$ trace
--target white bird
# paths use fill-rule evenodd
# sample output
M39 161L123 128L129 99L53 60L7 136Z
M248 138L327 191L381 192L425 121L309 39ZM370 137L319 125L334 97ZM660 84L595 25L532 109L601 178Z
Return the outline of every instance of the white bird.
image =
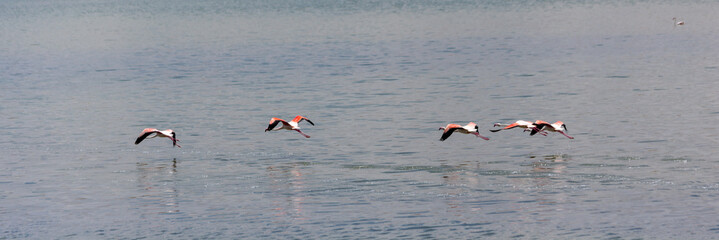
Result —
M464 126L461 126L457 124L449 124L445 127L440 127L439 130L444 130L442 137L441 135L440 141L443 141L447 139L454 131L465 134L472 134L485 140L489 140L489 138L482 136L478 133L478 127L475 123L471 122Z
M162 137L166 137L172 140L173 144L173 146L178 146L176 147L180 148L182 147L176 143L180 140L178 140L174 131L170 129L169 129L162 131L157 130L159 129L149 128L145 128L141 133L139 137L136 139L135 143L136 145L143 141L144 139L149 138Z
M296 131L302 135L307 138L310 138L310 136L303 133L300 129L299 125L298 125L302 120L306 120L309 123L314 126L314 123L308 119L302 116L297 115L292 121L288 122L282 119L278 118L274 118L274 117L270 120L269 125L265 131L265 132L270 131L282 130L283 129L288 130L292 130ZM280 128L275 128L281 121L282 125Z
M673 19L675 27L676 26L680 26L685 24L685 22L677 19L675 16Z

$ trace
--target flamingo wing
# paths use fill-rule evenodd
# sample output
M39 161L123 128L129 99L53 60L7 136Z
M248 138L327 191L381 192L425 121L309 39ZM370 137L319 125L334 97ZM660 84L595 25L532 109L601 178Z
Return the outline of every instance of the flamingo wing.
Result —
M517 127L521 125L517 123L513 123L509 125L502 129L503 130L511 129Z
M446 128L442 136L441 135L440 141L443 141L450 137L450 136L454 131L458 129L457 127L449 127L451 128Z
M544 130L545 127L549 127L553 129L552 125L548 123L544 122L537 122L539 123L535 123L535 128L533 128L530 134L530 136L532 136L539 132L539 131Z
M539 132L538 129L540 128L533 128L530 133L530 136L532 136L538 133Z
M538 123L540 124L535 124L536 128L540 129L544 129L546 127L554 128L553 127L551 124L547 123Z
M313 122L306 118L302 118L305 120L309 123L314 126L315 124Z
M309 123L314 126L314 123L307 118L299 115L297 116L291 121L299 123L303 120L305 120Z
M136 139L135 143L136 145L143 141L146 138L152 134L155 133L159 132L160 131L143 131L143 133Z
M473 130L477 130L478 132L478 127L476 123L472 122L469 122L464 128L470 131Z
M279 118L272 118L270 121L269 125L268 126L266 130L265 128L265 133L266 131L270 131L272 130L281 122L286 125L289 125L286 121Z

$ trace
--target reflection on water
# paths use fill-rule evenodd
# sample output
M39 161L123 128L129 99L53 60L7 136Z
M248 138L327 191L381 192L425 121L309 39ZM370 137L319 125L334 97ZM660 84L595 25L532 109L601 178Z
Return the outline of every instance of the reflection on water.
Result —
M461 217L466 220L466 214L474 214L482 208L466 204L467 197L472 195L468 193L468 189L477 189L480 185L480 179L478 174L476 174L479 165L462 164L455 167L444 166L445 170L442 175L442 185L444 185L442 194L446 196L444 200L447 206L447 211L457 217Z
M571 160L571 157L565 154L560 155L551 155L543 156L543 160L532 162L532 172L537 173L550 173L559 174L563 173L566 168L566 163ZM530 156L531 159L537 158L534 156Z
M157 164L153 163L141 162L137 162L137 184L139 195L131 198L137 200L139 205L137 208L144 214L169 213L176 213L180 212L179 193L176 185L177 161L174 157L171 163L161 163Z
M270 188L274 195L271 199L272 210L276 212L273 215L277 217L277 222L282 222L285 220L295 221L308 220L303 214L303 204L306 200L306 192L304 178L302 171L297 164L292 164L288 166L286 165L268 167L266 172L270 181Z

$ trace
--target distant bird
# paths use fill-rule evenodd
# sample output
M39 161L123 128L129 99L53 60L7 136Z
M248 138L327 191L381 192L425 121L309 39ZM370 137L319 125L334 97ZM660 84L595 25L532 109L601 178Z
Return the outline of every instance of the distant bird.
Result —
M559 121L556 122L552 124L549 123L541 120L537 120L534 124L537 126L535 127L541 131L546 130L552 132L557 132L561 134L570 139L574 139L574 137L569 136L564 132L568 131L565 124L563 122ZM534 131L533 129L533 135L534 133L535 129Z
M452 133L456 131L456 132L466 134L472 134L485 140L489 140L489 138L480 135L478 131L478 127L475 123L471 122L464 126L461 126L457 124L449 124L445 127L440 127L439 130L444 130L444 132L439 141L443 141L447 139Z
M530 135L533 135L537 133L539 133L546 136L548 134L547 133L538 129L534 123L528 121L520 120L519 120L514 123L510 124L495 123L493 127L499 127L506 126L504 127L505 128L489 130L492 132L498 132L498 131L510 129L518 127L525 129L524 131L529 131L534 130L532 134Z
M685 22L677 19L675 16L673 19L675 27L676 26L680 26L685 24Z
M297 115L292 121L288 122L282 119L278 118L274 118L274 117L270 120L269 125L265 131L265 132L269 131L286 129L284 130L292 130L296 131L302 135L307 138L310 138L310 136L303 133L298 125L302 120L306 120L309 123L314 126L314 123L308 119L302 116ZM282 123L282 127L274 129L280 122Z
M149 138L162 137L166 137L172 140L173 144L173 146L178 146L176 147L180 148L182 147L176 143L180 140L178 140L174 131L170 129L169 129L162 131L157 130L159 129L150 128L146 128L141 132L140 136L136 139L135 143L136 145L143 141L144 139Z

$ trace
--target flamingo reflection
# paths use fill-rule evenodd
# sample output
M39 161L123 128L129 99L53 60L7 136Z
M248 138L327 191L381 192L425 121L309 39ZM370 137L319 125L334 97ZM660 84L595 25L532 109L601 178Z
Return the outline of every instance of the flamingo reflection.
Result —
M292 220L302 220L306 219L303 215L303 204L306 200L304 196L305 182L304 176L297 164L293 164L290 166L267 167L267 172L271 181L271 185L272 191L283 197L274 197L272 201L272 210L276 211L275 216L280 217L288 217Z
M175 184L175 178L177 171L177 161L174 157L171 165L166 163L155 165L151 165L147 163L137 163L137 170L138 174L137 183L139 195L132 198L143 200L138 209L144 209L145 213L175 213L180 212L179 205L179 193Z

